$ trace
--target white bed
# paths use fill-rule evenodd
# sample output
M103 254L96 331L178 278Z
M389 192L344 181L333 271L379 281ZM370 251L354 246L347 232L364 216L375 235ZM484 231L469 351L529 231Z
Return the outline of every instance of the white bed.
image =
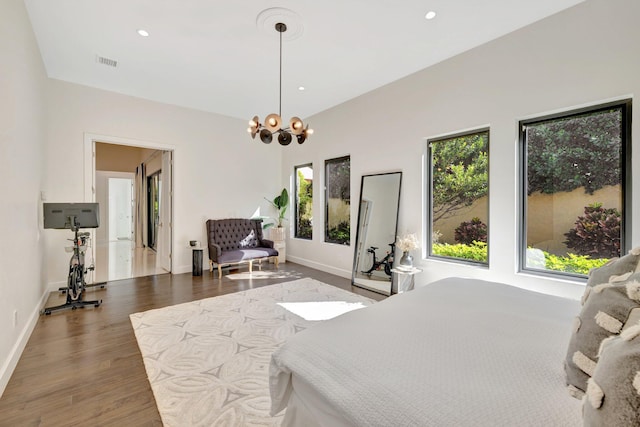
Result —
M571 322L580 309L579 302L528 291L507 285L468 279L450 278L387 299L370 307L354 311L317 325L290 338L272 357L270 370L272 414L287 408L283 426L567 426L582 425L581 402L571 397L566 389L562 367L571 331Z

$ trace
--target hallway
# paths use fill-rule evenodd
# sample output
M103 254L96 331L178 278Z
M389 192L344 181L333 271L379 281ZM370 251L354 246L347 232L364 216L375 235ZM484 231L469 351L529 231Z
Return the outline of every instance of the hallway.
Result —
M156 252L148 248L135 248L131 240L116 240L96 244L95 251L95 270L93 273L93 277L89 277L88 283L111 281L167 273L169 272L156 265ZM86 260L90 262L90 257Z
M100 226L93 237L94 254L87 254L86 265L94 264L95 270L87 279L87 283L96 283L170 273L172 239L171 232L172 181L171 174L171 151L158 149L151 146L123 145L118 142L100 138L92 141L88 148L95 152L95 200L100 206Z

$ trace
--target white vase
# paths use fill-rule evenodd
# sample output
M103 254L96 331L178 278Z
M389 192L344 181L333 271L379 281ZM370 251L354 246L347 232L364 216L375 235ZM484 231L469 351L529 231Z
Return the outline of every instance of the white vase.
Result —
M407 251L403 251L402 257L399 261L399 266L400 266L406 269L410 269L413 268L413 258L411 254Z

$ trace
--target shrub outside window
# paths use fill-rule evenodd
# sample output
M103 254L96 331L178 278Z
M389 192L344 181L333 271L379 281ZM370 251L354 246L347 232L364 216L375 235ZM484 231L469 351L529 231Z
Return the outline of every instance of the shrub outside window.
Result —
M429 256L439 257L467 262L484 264L488 264L488 247L487 243L489 211L488 194L488 165L489 129L481 129L476 131L428 140L428 156L430 176L430 235Z
M325 242L350 245L350 156L346 156L340 158L330 159L325 161Z
M296 166L294 170L296 182L295 187L296 191L295 202L295 238L312 239L313 199L313 168L311 163L306 165Z
M590 269L601 266L610 259L625 253L626 242L630 242L630 231L626 219L630 201L626 183L630 176L630 100L520 122L521 160L521 210L522 214L520 270L582 277L586 277Z

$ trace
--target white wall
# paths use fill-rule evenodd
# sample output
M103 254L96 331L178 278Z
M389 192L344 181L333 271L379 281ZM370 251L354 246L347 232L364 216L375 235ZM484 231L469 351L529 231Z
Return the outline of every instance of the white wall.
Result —
M323 243L322 222L319 217L324 213L321 185L314 186L314 237L312 241L291 239L288 244L288 258L313 266L326 265L335 273L350 277L359 192L359 181L362 174L391 170L403 170L399 229L425 234L424 217L423 159L426 138L486 126L490 126L490 268L472 267L432 260L417 261L425 271L416 278L419 285L444 277L461 275L513 284L546 292L577 297L582 291L582 284L517 274L518 179L517 160L518 137L517 124L520 119L634 95L640 92L640 58L638 54L640 2L636 0L590 0L537 23L307 119L316 132L303 146L289 146L283 153L283 177L292 175L294 165L313 162L320 183L323 179L323 160L346 154L351 154L351 204L352 247ZM634 175L633 197L634 213L640 205L640 165L636 157L633 161ZM640 216L633 215L633 246L640 245ZM639 107L633 110L633 135L640 135Z
M183 273L191 270L191 252L187 245L189 240L206 241L205 221L210 218L249 217L258 209L267 210L269 205L263 197L275 194L281 186L279 177L281 149L278 145L266 145L247 136L245 121L145 100L56 80L50 80L47 86L47 106L48 122L45 155L48 166L46 189L51 201L83 201L85 186L82 167L75 167L83 164L83 134L87 133L152 142L174 149L174 223L173 273ZM63 250L66 231L49 231L46 245L47 275L50 284L54 286L65 278L66 254Z
M45 139L44 126L43 90L46 78L39 51L22 0L3 0L0 4L0 221L0 235L2 239L0 246L0 396L3 391L38 318L38 312L45 289L45 282L42 269L43 251L40 193L44 173L43 152ZM14 326L14 311L17 312L17 322Z

